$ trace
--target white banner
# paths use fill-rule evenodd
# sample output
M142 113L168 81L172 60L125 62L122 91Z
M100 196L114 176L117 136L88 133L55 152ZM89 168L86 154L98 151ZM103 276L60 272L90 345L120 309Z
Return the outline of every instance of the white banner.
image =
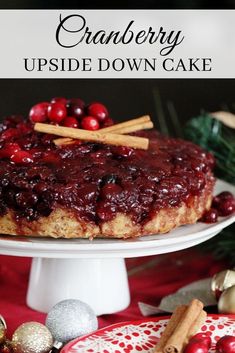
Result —
M0 10L0 38L1 44L0 67L0 78L235 78L235 10L230 10Z

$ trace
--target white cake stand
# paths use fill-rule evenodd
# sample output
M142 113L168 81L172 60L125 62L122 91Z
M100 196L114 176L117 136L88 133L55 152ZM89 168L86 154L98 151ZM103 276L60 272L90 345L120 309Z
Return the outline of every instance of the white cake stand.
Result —
M129 304L130 298L127 275L124 258L161 254L188 248L212 238L224 228L235 221L235 215L230 217L222 218L215 224L198 223L194 225L180 227L166 235L153 235L130 240L104 239L96 239L92 241L81 239L72 240L47 238L5 237L0 237L0 253L8 255L33 257L27 297L27 304L32 308L42 312L48 312L54 304L64 299L74 298L79 299L89 304L95 311L97 315L112 313L125 309ZM217 181L215 193L225 190L235 193L235 187L222 181Z

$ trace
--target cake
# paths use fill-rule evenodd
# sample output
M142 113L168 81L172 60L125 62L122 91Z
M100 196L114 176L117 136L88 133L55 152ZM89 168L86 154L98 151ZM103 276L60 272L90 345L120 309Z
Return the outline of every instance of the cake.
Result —
M97 124L89 125L89 115L84 118L86 108L82 105L80 116L76 116L74 109L72 118L67 111L75 106L75 102L63 103L60 98L48 103L34 106L26 120L20 116L10 116L0 124L0 189L1 193L0 214L0 234L63 238L93 238L97 237L120 238L127 238L167 232L182 225L195 223L211 205L215 180L212 171L214 164L214 159L212 155L191 142L162 136L155 130L133 132L132 135L149 139L149 148L145 150L94 142L76 140L74 143L57 146L54 142L56 136L35 131L34 126L35 122L45 122L49 115L50 122L75 128L79 125L85 129L94 130L110 125L112 123L106 109L104 117L93 111ZM67 108L57 121L53 118L59 115L56 106L63 105ZM54 110L54 114L48 113Z

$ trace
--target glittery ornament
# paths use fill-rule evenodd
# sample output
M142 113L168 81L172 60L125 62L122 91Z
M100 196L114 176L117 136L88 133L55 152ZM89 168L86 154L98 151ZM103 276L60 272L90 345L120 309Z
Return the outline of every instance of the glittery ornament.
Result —
M3 317L3 316L0 315L0 344L5 341L6 337L6 332L7 328L6 323Z
M15 352L20 353L44 353L48 352L52 348L53 342L53 338L50 332L47 327L37 322L29 322L23 324L17 328L13 335L12 340L12 344Z
M5 341L1 344L0 345L0 353L14 353L13 348L11 341L7 340Z
M46 325L52 334L55 340L61 342L67 342L77 337L90 333L98 328L98 322L95 314L93 310L85 303L79 300L72 299L68 299L60 302L55 305L48 314L46 320Z
M233 285L225 290L221 295L218 302L218 310L220 313L227 314L235 314L235 285Z
M232 286L235 285L235 271L231 270L224 270L214 275L213 279L212 277L211 287L212 291L216 298L218 300L223 291Z

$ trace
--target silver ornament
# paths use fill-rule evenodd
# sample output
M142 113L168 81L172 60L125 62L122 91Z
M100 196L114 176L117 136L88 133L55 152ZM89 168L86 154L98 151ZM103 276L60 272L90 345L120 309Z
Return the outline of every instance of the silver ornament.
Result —
M47 327L40 323L36 322L29 322L23 324L17 328L12 337L12 343L14 351L18 353L45 353L49 352L53 345L53 338L50 332Z
M218 300L224 290L225 290L233 285L235 285L235 271L233 270L224 270L214 275L212 279L211 285L211 289L213 293L217 300Z
M98 323L97 318L93 310L85 303L79 300L73 299L67 299L69 300L64 300L56 304L50 311L47 316L46 321L46 325L52 334L55 340L64 343L82 335L84 335L96 330L98 327Z
M218 302L218 310L220 313L227 314L235 314L235 285L233 285L225 290L221 295Z

